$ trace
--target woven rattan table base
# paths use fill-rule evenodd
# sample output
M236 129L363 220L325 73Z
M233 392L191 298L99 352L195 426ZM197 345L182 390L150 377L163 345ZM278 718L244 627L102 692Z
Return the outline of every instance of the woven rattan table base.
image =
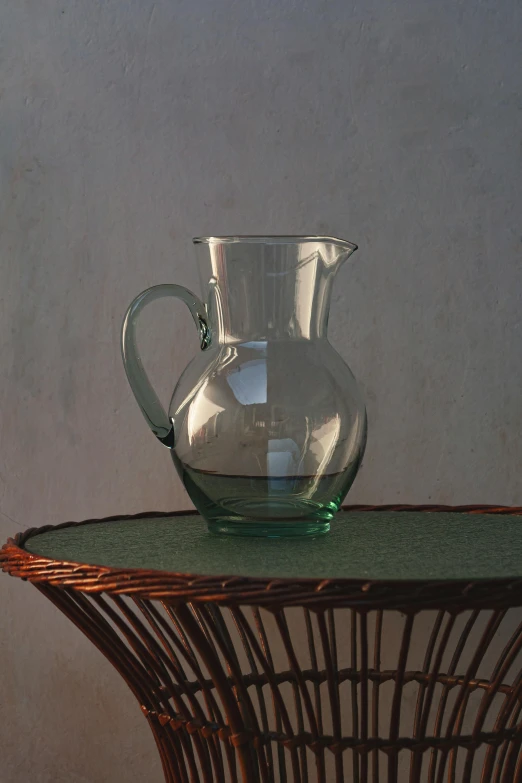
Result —
M306 580L299 583L242 578L210 578L61 562L29 553L23 544L38 531L32 530L7 542L0 556L3 570L33 582L109 659L133 691L154 734L167 783L279 782L432 783L455 782L522 783L522 622L522 580L514 578L475 583L388 583ZM472 509L468 511L520 515L522 509Z

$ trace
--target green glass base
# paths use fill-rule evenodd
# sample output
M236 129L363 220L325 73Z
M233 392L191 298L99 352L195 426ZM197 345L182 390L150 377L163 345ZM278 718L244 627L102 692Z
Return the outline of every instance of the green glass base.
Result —
M267 522L247 520L243 521L224 518L208 521L208 528L211 533L238 536L285 538L291 537L314 536L322 535L330 531L330 522L321 520L299 521L281 521Z
M176 466L191 499L212 533L237 536L290 538L317 536L330 531L330 522L338 510L348 488L343 480L340 485L338 476L238 476L210 473L192 468L180 463L173 457Z

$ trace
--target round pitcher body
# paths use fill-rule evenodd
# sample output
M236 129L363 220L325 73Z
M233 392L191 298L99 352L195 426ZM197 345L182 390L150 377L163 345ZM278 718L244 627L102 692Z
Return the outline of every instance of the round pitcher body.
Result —
M174 430L173 461L193 503L208 522L212 531L251 535L299 535L325 532L352 484L362 459L366 440L366 419L365 410L352 373L327 340L278 340L219 345L201 354L188 366L176 388L169 411Z
M327 237L208 237L194 240L204 299L173 283L149 289L133 301L124 320L122 343L125 368L135 396L152 431L167 446L189 496L214 533L274 536L326 533L358 471L366 444L366 412L352 372L326 339L332 285L339 267L357 248L352 243ZM161 296L175 296L186 303L198 328L202 350L184 371L176 387L168 412L164 411L145 374L136 346L135 323L144 304Z

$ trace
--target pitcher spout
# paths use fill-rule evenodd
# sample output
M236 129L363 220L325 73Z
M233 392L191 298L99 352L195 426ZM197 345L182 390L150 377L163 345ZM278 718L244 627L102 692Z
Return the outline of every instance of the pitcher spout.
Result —
M359 248L356 244L347 240L333 237L317 237L317 241L324 245L322 254L324 259L324 263L327 268L333 266L337 269Z

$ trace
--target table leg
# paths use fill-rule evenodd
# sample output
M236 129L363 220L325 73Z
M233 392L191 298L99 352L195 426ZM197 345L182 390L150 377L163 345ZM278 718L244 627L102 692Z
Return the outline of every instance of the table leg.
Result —
M325 783L350 781L365 783L522 783L522 625L509 624L506 610L396 612L345 607L310 610L306 608L219 607L216 603L188 603L178 600L146 600L113 593L81 591L40 582L35 586L62 611L114 665L134 694L153 732L167 783ZM410 661L423 649L423 662L415 668ZM407 706L415 693L415 710ZM490 675L480 677L481 666Z

